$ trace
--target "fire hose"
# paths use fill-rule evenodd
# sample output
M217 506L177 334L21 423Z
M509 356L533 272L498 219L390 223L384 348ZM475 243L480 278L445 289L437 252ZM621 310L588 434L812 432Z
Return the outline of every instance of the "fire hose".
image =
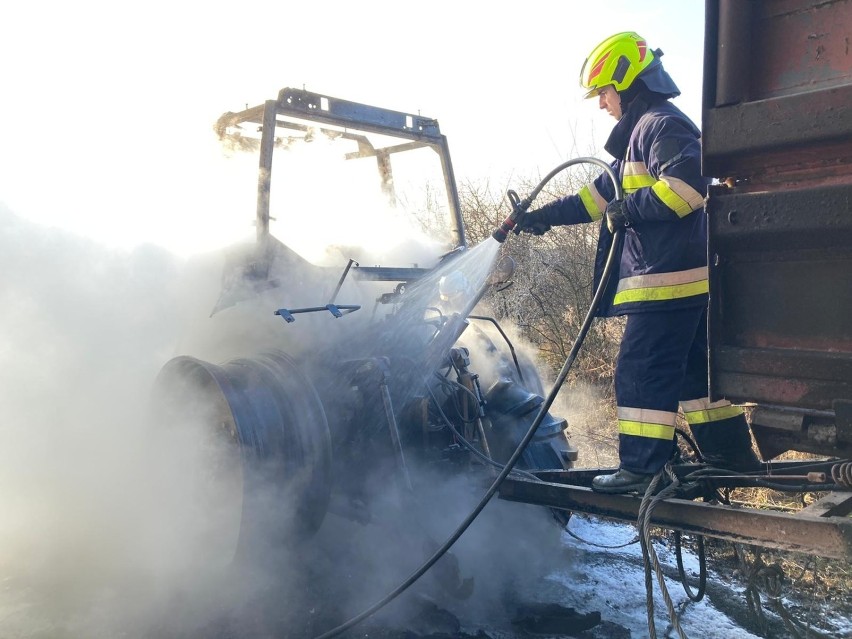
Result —
M616 262L616 257L623 229L617 229L613 235L612 242L599 284L594 294L589 309L572 347L553 385L528 430L510 457L476 506L447 539L428 559L397 587L373 605L344 623L316 637L315 639L328 639L339 635L372 615L396 598L429 570L454 544L465 532L482 511L512 471L549 410L571 369L593 321ZM520 233L519 225L535 198L549 181L563 170L581 163L591 163L603 169L613 183L616 200L623 200L623 190L615 173L611 166L596 158L580 157L568 161L558 166L545 176L525 200L521 201L514 191L509 191L508 195L513 208L512 212L492 234L492 238L501 243L507 239L509 232Z

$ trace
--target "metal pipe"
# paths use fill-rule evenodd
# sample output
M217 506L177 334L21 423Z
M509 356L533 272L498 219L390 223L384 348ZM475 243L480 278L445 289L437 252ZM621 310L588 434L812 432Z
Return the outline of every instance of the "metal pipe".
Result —
M452 163L449 152L448 144L446 136L441 135L438 153L441 161L446 190L449 195L452 219L452 226L451 231L455 240L456 247L467 246L461 209Z
M258 185L256 220L257 241L265 239L269 234L271 175L272 160L274 145L276 124L277 102L273 100L267 100L264 105L259 160Z
M755 44L752 32L752 21L753 3L739 0L719 0L719 15L718 38L716 45L716 66L715 106L719 107L743 102L748 100L750 66L741 62L752 57L750 49Z
M479 316L469 315L468 319L487 321L493 324L508 346L514 364L522 385L525 381L514 346L508 336L499 324L494 318L486 316Z

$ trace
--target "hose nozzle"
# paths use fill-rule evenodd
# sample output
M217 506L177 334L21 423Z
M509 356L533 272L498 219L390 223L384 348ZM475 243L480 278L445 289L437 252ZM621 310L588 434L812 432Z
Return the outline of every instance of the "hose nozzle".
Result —
M498 242L502 244L507 239L508 235L516 225L515 221L510 215L492 233L492 237Z
M531 203L531 200L527 200L521 201L517 193L513 190L508 190L507 195L513 207L512 213L492 232L492 238L500 243L504 243L510 233L513 229L517 235L519 231L517 225L523 217Z

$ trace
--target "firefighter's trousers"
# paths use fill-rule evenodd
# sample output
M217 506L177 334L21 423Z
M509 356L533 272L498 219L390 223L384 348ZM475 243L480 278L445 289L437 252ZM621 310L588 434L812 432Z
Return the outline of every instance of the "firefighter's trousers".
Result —
M706 306L670 311L634 313L627 316L627 322L616 365L615 384L619 431L619 451L621 467L636 473L656 473L673 454L677 411L680 406L702 455L716 459L753 457L748 425L741 409L724 400L710 403L708 385L707 321Z

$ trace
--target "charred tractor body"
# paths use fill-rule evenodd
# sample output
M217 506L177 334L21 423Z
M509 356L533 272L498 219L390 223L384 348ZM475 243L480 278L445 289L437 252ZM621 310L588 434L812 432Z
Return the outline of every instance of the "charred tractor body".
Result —
M241 548L261 536L284 541L316 532L329 510L363 523L373 518L372 496L390 491L403 496L414 495L437 474L481 472L484 478L511 455L542 404L542 384L532 364L519 353L493 318L472 314L485 293L510 279L513 264L502 261L493 269L497 248L488 253L467 247L447 143L435 120L285 87L276 99L238 113L225 113L216 126L221 139L235 148L260 151L255 242L233 253L226 266L221 294L212 314L218 318L250 304L277 322L261 341L265 346L216 363L182 355L165 364L154 387L159 421L177 425L198 407L206 428L224 446L239 450L238 465L243 488ZM424 175L423 162L438 163L424 205L414 204L418 216L445 217L443 243L428 266L419 266L412 248L403 248L403 265L362 266L371 256L344 259L345 247L326 267L310 263L273 235L273 157L315 144L337 162L366 168L383 201L375 206L394 221L415 200L396 161L414 155L417 175ZM565 420L547 414L517 467L529 470L569 468L577 453L567 440ZM305 177L288 176L284 159L277 160L275 189L289 209L298 205L284 191ZM381 228L372 211L354 208L346 215L362 224ZM326 189L356 189L347 185L327 184ZM293 231L282 213L284 233Z

